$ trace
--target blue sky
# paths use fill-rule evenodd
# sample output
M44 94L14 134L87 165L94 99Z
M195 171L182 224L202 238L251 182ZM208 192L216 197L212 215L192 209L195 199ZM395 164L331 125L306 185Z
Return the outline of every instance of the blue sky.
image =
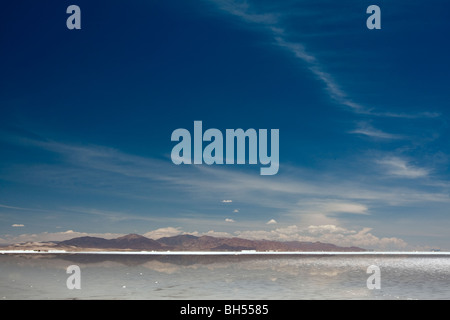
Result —
M134 232L154 237L184 233L290 240L321 241L372 248L396 249L439 248L450 250L449 143L449 34L448 5L443 1L333 1L250 1L216 0L192 1L133 1L129 2L79 1L27 2L4 4L0 20L0 242L59 239L82 235L112 236ZM174 165L169 157L172 149L171 132L180 127L192 131L195 120L202 120L204 129L280 129L280 170L275 176L259 176L259 165ZM66 29L66 8L73 3L81 8L81 30ZM366 29L366 8L373 3L381 8L381 30Z

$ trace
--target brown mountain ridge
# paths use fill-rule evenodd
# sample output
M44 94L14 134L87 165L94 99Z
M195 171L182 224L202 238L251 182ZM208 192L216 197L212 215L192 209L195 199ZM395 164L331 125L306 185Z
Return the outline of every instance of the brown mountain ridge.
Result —
M165 237L155 240L136 234L130 234L114 239L107 239L95 237L80 237L58 242L55 247L68 250L97 249L120 250L161 251L240 251L244 250L267 251L318 251L351 252L366 251L365 249L357 247L341 247L333 244L317 242L284 241L260 240L252 240L235 237L231 238L223 238L208 236L179 235L170 237Z

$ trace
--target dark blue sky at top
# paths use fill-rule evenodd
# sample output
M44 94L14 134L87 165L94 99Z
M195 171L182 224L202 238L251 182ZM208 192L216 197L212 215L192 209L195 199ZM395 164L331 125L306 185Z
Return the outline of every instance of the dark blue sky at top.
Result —
M27 4L6 5L8 15L2 19L4 48L15 48L2 51L2 99L4 103L5 121L28 119L50 129L107 144L144 146L146 142L156 143L158 152L167 144L164 140L175 128L191 125L187 120L203 120L207 126L226 128L242 127L281 128L287 138L291 136L300 141L307 135L307 141L319 143L329 149L337 146L330 137L352 127L350 116L325 99L319 83L314 83L301 64L293 62L289 52L265 46L272 39L263 33L236 25L203 11L212 11L210 4L174 1L164 4L154 1L137 1L127 4L116 2L108 3L80 1L83 10L82 31L69 31L65 27L66 14L60 14L69 3L34 2ZM407 112L423 111L438 112L445 110L446 80L449 70L445 32L449 28L442 6L384 5L383 26L387 29L374 33L345 21L345 15L353 17L366 7L351 1L343 1L328 7L323 5L310 6L321 13L322 24L311 21L292 21L292 28L301 35L305 25L308 32L338 31L338 35L309 40L315 50L326 51L323 61L332 61L328 72L340 74L344 87L349 82L355 100L386 111ZM359 13L362 26L367 15ZM358 145L356 139L350 142L352 149ZM443 32L430 33L429 28ZM386 128L392 128L386 120ZM337 132L329 127L338 127Z
M139 178L103 176L101 167L86 167L67 160L62 145L115 150L122 154L160 161L168 166L161 171L189 181L192 168L171 167L170 154L173 144L169 136L178 127L193 131L193 120L202 120L204 128L280 129L280 173L266 181L275 182L281 179L305 180L318 187L329 181L367 186L371 190L391 192L385 188L398 187L399 193L414 187L419 194L447 196L449 141L448 122L450 93L448 89L450 69L449 56L450 6L443 1L400 1L287 1L282 4L271 1L109 1L61 1L22 1L3 4L0 16L0 145L2 149L0 164L0 204L11 207L63 211L71 207L119 212L141 217L147 208L155 216L178 217L178 212L189 209L194 222L196 215L225 218L223 208L215 209L213 203L221 200L222 186L210 195L198 191L205 199L190 195L192 189L181 190L159 180L145 181L143 189ZM373 197L359 198L328 194L313 196L327 201L364 202L371 216L330 214L345 226L376 227L382 235L396 236L395 230L386 226L395 217L420 221L428 210L430 196L420 203L399 205L391 201L371 202ZM1 234L11 233L11 221L27 217L30 230L45 231L69 221L64 227L94 232L88 217L80 223L72 216L55 214L55 225L37 222L37 216L14 208L18 212L4 212ZM256 191L249 190L247 202L241 199L240 207L249 208L245 221L254 221L260 213L264 222L273 216L279 223L286 216L291 224L295 203L309 197L302 195L272 208L251 202ZM382 30L368 30L365 25L368 15L364 12L370 4L380 5L382 12ZM82 30L67 30L65 9L72 4L80 5ZM219 186L227 179L226 172L242 172L251 176L259 174L252 168L225 167L217 168L225 171L224 177L216 179ZM154 195L148 200L113 196L109 192L131 191ZM315 66L344 94L338 98L311 68ZM433 210L437 221L449 221L444 215L448 202L439 200ZM293 48L298 44L317 61L313 64L295 56ZM147 231L133 221L127 223L127 230ZM20 137L34 141L31 146L16 142ZM100 231L121 231L112 223ZM345 101L364 106L361 110L353 110ZM54 179L40 177L56 168ZM162 220L146 229L170 225ZM50 141L56 145L42 147L38 141ZM286 46L276 44L275 38L280 35ZM417 236L416 228L411 226L409 236ZM85 185L91 186L99 194L86 191ZM273 195L274 200L284 201L284 195ZM201 179L214 180L212 176L202 173ZM128 168L128 158L118 165ZM271 28L284 29L278 36ZM408 234L406 226L399 234ZM171 196L179 199L171 204Z

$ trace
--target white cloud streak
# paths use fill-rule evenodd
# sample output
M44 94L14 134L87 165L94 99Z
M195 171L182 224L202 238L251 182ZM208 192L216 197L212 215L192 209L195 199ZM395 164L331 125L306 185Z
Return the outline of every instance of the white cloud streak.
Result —
M429 175L430 171L424 168L417 167L410 164L405 160L398 157L390 157L375 161L383 167L384 171L389 175L397 177L412 179L421 178L427 177Z
M432 193L420 190L420 186L401 187L387 186L383 184L383 188L378 188L374 178L368 185L348 178L342 181L339 177L331 181L329 176L315 173L311 177L298 169L285 167L290 174L269 179L230 168L199 166L185 167L181 169L170 162L129 155L116 150L99 146L80 147L54 142L40 142L28 141L29 144L64 155L67 164L58 175L62 184L73 185L73 179L82 179L83 183L97 183L108 180L111 185L126 183L128 187L137 184L132 190L146 190L157 181L160 188L162 181L169 190L180 189L189 193L194 193L197 199L214 197L221 198L225 194L229 195L230 199L220 200L225 204L233 202L232 197L240 202L291 212L303 209L303 211L320 212L324 214L342 212L344 204L360 205L360 207L347 207L348 213L367 214L371 203L390 205L407 205L423 202L450 202L446 191ZM377 159L376 164L383 167L392 177L407 178L425 177L429 174L429 170L416 167L397 157ZM113 212L82 210L86 213L121 217ZM140 192L133 192L122 196L138 196ZM91 177L85 175L91 171L96 173ZM44 171L39 168L33 168L33 172ZM66 173L76 169L73 176ZM97 186L91 190L99 193ZM31 173L26 176L29 181ZM331 209L335 203L335 211Z
M377 129L366 123L360 123L358 128L350 132L350 133L363 135L366 136L377 139L392 140L398 140L405 139L405 137L401 135L388 133L382 131Z

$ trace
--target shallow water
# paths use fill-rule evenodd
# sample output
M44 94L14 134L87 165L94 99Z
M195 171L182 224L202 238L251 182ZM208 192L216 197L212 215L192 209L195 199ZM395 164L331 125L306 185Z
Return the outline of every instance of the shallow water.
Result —
M450 299L450 257L428 256L409 257L405 256L392 257L380 256L197 256L154 256L132 255L38 254L18 255L0 254L0 299L187 299L225 299L229 300L242 299L378 299ZM66 282L69 276L66 271L70 265L78 265L81 271L81 289L68 290ZM381 289L368 290L367 283L368 276L367 268L373 264L380 268Z

